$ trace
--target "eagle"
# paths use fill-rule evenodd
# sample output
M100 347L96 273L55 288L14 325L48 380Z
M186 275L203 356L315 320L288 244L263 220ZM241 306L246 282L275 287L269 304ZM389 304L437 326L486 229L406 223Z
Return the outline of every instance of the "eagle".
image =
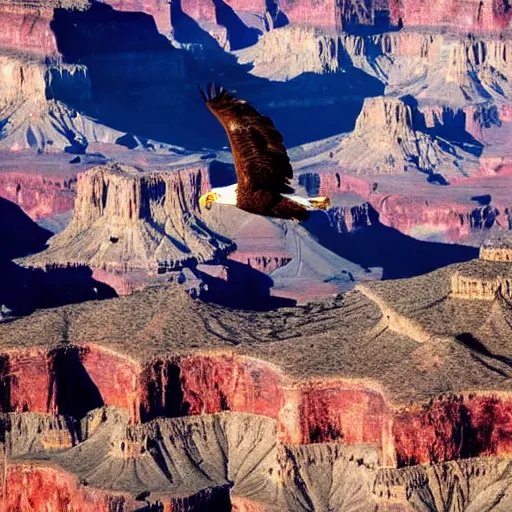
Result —
M208 108L220 122L227 133L233 155L237 178L237 183L231 186L214 188L200 197L199 202L201 208L210 209L213 202L235 206L250 213L266 216L293 220L301 222L309 218L311 210L319 209L326 210L331 206L328 197L305 198L295 195L291 183L293 172L281 134L276 128L270 118L261 114L244 100L239 99L222 87L215 84L208 84L205 92L198 86L200 93Z

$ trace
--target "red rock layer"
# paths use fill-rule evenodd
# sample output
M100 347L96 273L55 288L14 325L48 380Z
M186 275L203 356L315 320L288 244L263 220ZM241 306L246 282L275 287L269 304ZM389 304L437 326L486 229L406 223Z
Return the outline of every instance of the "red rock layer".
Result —
M327 196L342 192L353 192L365 199L379 214L379 221L385 225L396 229L405 234L414 234L417 228L428 227L443 233L443 237L453 242L466 239L473 228L480 228L485 220L485 212L480 209L477 203L458 202L455 196L450 200L441 198L437 199L429 195L423 199L418 197L400 193L392 194L387 191L381 192L373 190L373 183L378 181L378 177L360 177L348 175L341 176L335 172L326 172L321 174L320 194ZM493 199L493 206L505 214L510 205ZM504 216L500 216L498 220L504 228L508 229L508 221Z
M141 384L147 393L142 402L144 415L147 419L160 415L209 414L225 411L243 412L267 416L278 420L278 437L283 443L294 444L343 440L348 444L374 443L382 450L384 465L394 465L394 459L391 434L391 412L380 393L365 385L338 380L329 383L293 384L277 370L268 364L254 360L226 355L217 357L195 356L185 357L176 362L158 361L146 371L147 384ZM180 395L180 401L176 401L176 395Z
M21 5L7 5L3 2L0 6L0 47L4 47L33 53L44 56L51 55L58 52L56 39L53 32L50 27L50 23L53 18L53 8L41 8L35 9Z
M1 172L0 177L0 196L19 205L25 213L35 220L51 215L64 212L72 209L74 204L76 179L72 173L66 176L56 176L37 174L31 174L19 172Z
M435 399L431 403L394 411L376 386L341 379L303 383L291 381L270 364L249 358L225 354L214 356L199 355L153 361L143 369L135 362L96 346L77 348L71 347L48 354L42 351L17 351L0 356L0 411L70 413L66 408L84 399L84 391L96 390L99 402L89 401L91 409L104 404L120 407L130 411L134 422L147 421L160 416L172 417L233 411L261 415L277 420L277 439L287 444L304 444L321 442L342 441L350 445L373 444L381 449L383 465L389 466L436 462L486 455L512 456L512 398L489 394L464 397L449 396Z
M508 0L467 0L463 1L455 0L449 0L438 4L433 8L431 0L390 0L389 4L391 21L394 26L402 24L409 27L418 26L449 26L462 31L486 31L495 32L504 30L509 26L512 18L512 11Z
M181 0L181 8L183 12L197 21L205 21L213 23L217 23L218 21L214 0ZM242 12L245 11L263 14L266 11L265 0L225 0L225 3L230 6L233 10Z
M53 466L27 462L8 464L2 474L2 484L0 488L0 511L33 512L69 512L70 510L84 512L114 512L139 509L142 504L135 501L131 495L96 489L80 484L77 477ZM229 506L229 490L225 488L199 490L195 495L182 498L159 497L150 509L165 512L198 512L206 510L227 510Z
M337 28L340 24L338 16L337 2L330 0L303 0L299 2L295 0L281 0L279 3L280 8L286 15L290 23L304 24L328 28Z
M119 272L115 272L99 269L93 269L92 276L93 279L109 286L120 296L129 295L137 291L143 290L150 283L151 279L147 272L139 271L130 271L129 273Z
M4 511L37 512L45 512L49 510L56 512L63 512L71 510L79 510L83 512L112 512L121 508L126 502L126 497L118 496L80 485L77 478L59 469L48 466L33 466L29 463L22 464L8 465L3 477L4 482L0 490L0 505Z
M445 461L478 456L506 456L512 454L512 398L499 398L495 396L471 396L467 398L451 396L443 399L437 399L424 406L411 408L397 415L393 427L398 465L402 466Z
M78 402L85 397L80 397L80 389L86 389L77 382L78 373L85 371L93 386L97 387L103 402L109 405L116 405L132 412L134 418L139 418L139 384L140 366L126 358L93 346L89 348L71 348L54 351L49 354L40 350L15 351L3 354L0 358L0 407L2 412L49 412L57 414L65 412L59 399L61 391L66 388L72 395L73 389L77 394L74 398ZM66 375L61 369L67 365L77 374ZM59 368L55 364L56 357L61 357L62 364ZM105 373L105 367L110 370Z

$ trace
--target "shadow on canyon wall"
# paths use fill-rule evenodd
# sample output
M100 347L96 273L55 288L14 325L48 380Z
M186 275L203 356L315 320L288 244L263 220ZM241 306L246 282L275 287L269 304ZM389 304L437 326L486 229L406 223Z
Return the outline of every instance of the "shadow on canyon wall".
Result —
M343 73L320 74L305 73L287 82L275 82L250 75L249 66L238 64L236 57L223 50L215 39L196 22L182 11L179 1L172 1L171 8L174 37L187 50L176 48L158 32L152 17L143 13L119 12L104 4L94 4L87 12L56 10L52 25L59 47L67 62L86 64L92 84L92 102L66 101L73 107L121 131L197 150L206 147L217 149L227 145L227 138L217 121L206 108L197 92L196 83L215 81L238 94L271 118L284 136L287 146L293 146L353 129L365 97L383 94L384 86L380 81L349 65ZM239 34L241 20L233 21L236 14L220 0L216 1L217 14L229 28L230 38L234 38L237 44L247 44L247 33Z
M50 370L51 380L49 390L49 398L54 396L58 414L70 416L78 420L82 419L89 411L104 406L104 401L99 390L82 363L81 356L84 349L73 346L56 349L50 353L51 366Z
M213 0L216 13L216 19L218 24L226 29L227 34L227 38L229 42L230 49L234 51L254 45L256 43L261 32L253 27L249 27L242 21L231 7L222 0Z
M62 268L45 270L24 268L10 260L38 252L44 249L51 233L40 227L31 219L15 204L5 199L0 197L0 306L4 305L16 314L27 314L39 308L53 307L90 300L111 298L117 295L112 288L92 278L92 270L87 267Z
M461 110L444 109L440 112L439 117L434 118L434 122L433 126L428 126L426 120L425 114L420 111L418 100L410 95L405 95L400 98L403 102L411 108L413 128L427 134L436 139L441 143L446 140L479 158L483 152L485 146L466 130L468 113Z
M338 255L366 269L373 267L383 268L383 279L408 278L424 274L453 263L466 261L477 258L479 253L478 248L461 245L421 241L406 235L395 229L384 225L380 222L378 213L370 207L371 226L358 229L353 232L339 234L332 229L328 215L322 212L313 212L310 218L303 225L321 245Z

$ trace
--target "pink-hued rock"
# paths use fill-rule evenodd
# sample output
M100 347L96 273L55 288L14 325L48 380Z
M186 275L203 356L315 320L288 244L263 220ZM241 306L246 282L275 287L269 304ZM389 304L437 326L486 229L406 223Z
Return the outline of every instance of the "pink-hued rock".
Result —
M158 30L162 34L166 36L170 36L172 30L171 25L169 4L168 0L108 0L106 3L116 10L130 12L143 12L153 17Z
M122 510L138 510L141 504L131 494L98 489L81 483L77 477L56 466L39 462L25 461L5 464L2 473L0 491L0 510L4 511L35 512L67 512L71 511L90 512L116 512ZM211 509L220 503L229 503L228 488L207 488L189 496L179 497L158 496L154 507L165 512L198 512Z
M97 387L103 401L107 404L113 404L130 412L132 420L139 420L140 402L140 384L139 377L141 369L139 365L125 357L120 356L112 352L107 351L96 346L92 345L83 350L81 357L81 362L92 380ZM104 370L108 368L108 372Z
M203 22L218 23L217 12L214 0L181 0L181 8L183 12L197 21ZM244 12L243 11L263 14L266 9L264 0L226 0L226 4L234 10L237 11Z
M226 355L210 356L199 355L182 358L173 362L167 361L156 361L145 371L142 384L146 392L141 405L147 419L163 414L208 414L225 411L242 412L266 416L278 420L278 436L281 441L290 444L339 441L352 445L368 443L377 445L383 454L383 460L386 465L394 465L394 458L391 431L392 414L381 393L366 386L340 380L324 383L292 383L275 368L257 360ZM181 395L181 402L175 402L177 395Z
M287 17L290 23L300 24L304 24L334 29L340 26L340 22L338 19L338 13L337 2L330 0L304 0L300 1L292 0L284 0L279 2L280 7Z
M501 31L509 27L512 16L512 11L507 0L467 0L462 2L457 0L450 0L434 5L430 0L390 0L389 4L391 21L394 26L402 24L407 27L446 26L462 31L483 31L496 32Z
M287 377L276 367L263 361L225 353L210 355L193 355L152 361L144 368L129 359L94 345L76 348L69 347L48 353L42 350L12 351L2 355L0 369L0 383L6 391L0 404L2 412L44 412L61 413L57 396L70 389L65 374L55 374L78 361L66 359L67 350L77 350L78 360L99 393L102 403L130 411L131 422L147 421L160 416L169 417L208 414L229 411L261 415L277 420L277 440L290 445L332 442L342 442L349 445L369 444L377 446L381 454L381 463L386 466L399 466L430 462L439 462L486 455L509 457L512 453L512 399L489 392L462 397L451 395L435 399L427 404L414 404L406 408L394 409L377 385L344 379L296 382ZM56 357L61 357L59 367L55 365Z
M9 391L6 395L6 399L2 405L2 412L22 412L26 411L41 412L47 412L48 408L48 403L50 380L48 357L46 353L42 351L31 350L29 351L14 351L3 356L5 369L1 378L4 385Z
M409 408L396 416L393 429L397 458L399 466L438 462L478 456L509 456L512 452L512 399L495 396L470 396L466 398L453 396L437 399L428 404Z
M0 196L13 202L22 208L25 213L35 220L52 215L65 212L73 208L75 198L76 174L70 171L67 175L58 175L17 172L0 172Z
M125 504L126 497L80 485L77 477L56 467L25 463L8 464L2 477L4 485L0 489L0 506L2 510L11 511L23 511L44 512L50 510L57 512L64 512L68 510L79 510L85 512L110 512Z
M287 265L292 259L289 255L278 252L266 251L262 250L253 252L243 251L237 251L229 255L229 259L249 265L250 267L266 274L270 273L277 269Z
M0 47L4 47L16 50L22 50L44 56L58 53L56 38L50 26L53 16L53 9L44 7L35 9L19 4L7 5L3 2L0 6Z
M489 178L482 177L462 181L444 188L434 187L428 183L418 182L421 178L414 180L412 176L386 178L375 176L364 177L342 174L337 170L320 174L320 195L331 195L343 192L356 193L367 201L379 215L379 221L385 225L396 229L405 234L420 236L424 234L442 234L445 239L454 242L466 239L473 228L483 228L487 215L495 215L497 209L498 214L493 222L505 229L509 229L509 221L507 211L510 207L510 201L506 191L510 185L510 177L505 173ZM492 210L479 205L472 197L481 195L482 186L492 194Z

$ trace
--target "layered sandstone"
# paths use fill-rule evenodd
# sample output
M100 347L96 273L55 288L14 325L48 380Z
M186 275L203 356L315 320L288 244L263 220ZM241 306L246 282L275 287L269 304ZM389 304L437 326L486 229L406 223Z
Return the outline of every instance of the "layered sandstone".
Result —
M498 238L492 239L483 245L480 250L480 258L487 261L504 262L512 262L512 241L511 237L506 235Z
M230 249L230 243L217 235L204 225L199 216L198 198L206 184L204 170L199 169L160 173L145 173L131 167L114 164L109 166L101 166L79 175L74 213L71 223L63 232L50 239L48 249L43 253L24 260L25 265L46 267L83 265L105 270L123 272L134 270L144 270L151 273L163 272L179 267L213 260Z
M433 187L419 175L385 176L358 176L342 173L340 169L336 169L317 173L319 195L334 196L349 193L356 194L369 203L379 215L379 221L383 224L394 228L405 234L424 240L439 240L451 242L463 242L478 245L483 243L490 233L508 231L511 225L509 219L510 199L507 193L511 181L509 176L480 177L473 180L461 180L447 187ZM481 194L483 188L489 193L489 197ZM478 204L478 199L483 199L483 204Z
M192 300L175 286L152 288L128 297L37 312L0 328L2 348L0 384L2 411L10 420L2 422L9 460L15 456L36 457L50 460L87 483L87 488L100 487L119 494L150 492L150 498L189 496L230 485L239 507L269 511L277 502L279 510L296 510L304 496L313 503L351 511L347 496L369 505L395 506L395 510L407 510L408 502L433 484L413 481L421 463L433 464L431 471L463 471L472 466L495 472L495 481L507 486L501 460L511 456L510 337L510 298L504 294L491 300L463 300L451 293L452 275L479 271L481 265L510 265L506 262L478 260L450 266L416 278L359 285L359 290L328 303L263 312L235 310ZM476 475L469 480L476 489L463 497L464 504L490 501L495 494L481 495ZM344 491L340 495L322 492L325 475ZM37 414L66 415L76 420L39 418ZM452 487L449 478L438 483L443 493ZM93 412L103 406L116 407L118 412ZM101 205L101 189L95 191Z
M452 294L457 297L470 299L489 300L493 301L498 297L502 297L509 300L512 299L512 290L511 245L509 236L503 236L487 243L480 248L480 261L475 263L472 267L455 272L452 278Z
M252 74L277 80L291 79L308 72L319 73L343 72L355 67L380 80L386 87L386 93L394 96L411 94L419 103L419 109L427 114L431 109L448 108L463 109L471 105L475 108L491 107L495 102L498 108L506 108L510 94L510 38L487 34L472 36L415 31L401 31L372 35L360 35L348 33L336 33L308 26L289 25L263 34L257 44L241 52L239 58L241 62L249 62L253 65Z
M273 421L258 416L227 413L190 418L158 419L142 427L127 426L125 415L112 408L95 410L91 417L97 418L95 430L89 433L83 442L60 453L26 451L23 461L4 461L4 484L9 490L9 503L43 503L45 497L57 511L64 511L70 503L88 510L92 503L100 510L139 510L141 506L181 511L211 510L276 511L307 510L304 501L312 507L352 511L368 509L403 511L429 503L429 496L435 496L436 507L456 493L462 506L490 506L497 491L503 494L502 505L508 505L507 491L510 487L508 461L502 458L479 458L398 469L379 469L375 450L371 446L349 447L337 443L295 446L276 444L273 439L275 428ZM19 439L29 447L30 433L19 430ZM8 437L18 430L13 424L3 432ZM19 477L24 481L24 489L17 482ZM68 430L64 423L58 430ZM488 490L490 484L497 489ZM188 493L178 490L188 488Z
M18 152L28 150L35 152L53 153L57 152L84 153L89 143L114 143L123 134L79 113L55 98L77 101L87 101L91 99L91 84L87 69L82 65L63 64L57 60L51 65L23 54L0 55L0 90L2 94L0 101L0 151Z
M403 100L388 97L366 98L353 132L341 142L336 154L339 159L338 164L342 169L360 174L378 175L383 174L400 174L416 170L426 174L432 180L449 181L452 177L473 172L477 169L477 162L474 156L447 142L416 129L414 121L415 110ZM372 151L366 151L369 146Z
M37 220L46 216L65 212L73 208L75 194L76 178L71 171L68 175L32 174L21 172L1 171L0 176L0 196L5 198L21 207L32 219Z
M447 26L453 29L468 32L482 31L491 32L499 32L507 30L510 26L512 15L510 4L505 0L486 0L482 1L472 0L461 2L451 0L433 8L432 4L424 0L390 0L389 5L390 17L392 24L413 27L435 26L433 27Z

